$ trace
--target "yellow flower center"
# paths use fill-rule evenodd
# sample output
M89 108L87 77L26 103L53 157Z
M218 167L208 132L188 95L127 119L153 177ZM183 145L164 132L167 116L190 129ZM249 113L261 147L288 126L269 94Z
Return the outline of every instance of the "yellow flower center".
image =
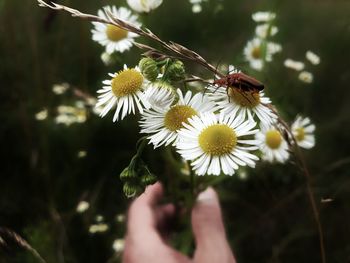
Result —
M295 129L296 133L295 137L297 141L303 141L305 138L305 132L304 128L300 127L301 128L297 128L296 131Z
M255 47L252 49L252 53L251 54L254 59L260 59L261 57L261 48L259 47Z
M234 130L228 126L223 124L215 124L210 126L203 130L199 136L199 144L204 152L213 156L221 156L230 153L237 144L237 138L236 134Z
M276 149L279 148L282 142L282 137L279 131L275 130L269 130L271 131L267 131L266 134L265 141L267 146L272 149Z
M116 97L121 97L136 93L136 91L140 90L142 86L143 82L143 77L141 73L134 69L125 69L117 74L113 79L111 83L112 91Z
M106 32L107 38L112 41L116 42L121 40L127 37L128 31L125 30L116 26L112 25L107 25Z
M175 131L183 127L183 122L187 123L188 118L193 117L191 116L197 115L197 113L192 107L185 105L175 105L167 112L165 116L164 123L165 127L171 131Z
M260 94L257 92L245 92L234 87L229 87L228 90L228 94L231 99L237 104L243 107L246 107L253 108L260 104Z

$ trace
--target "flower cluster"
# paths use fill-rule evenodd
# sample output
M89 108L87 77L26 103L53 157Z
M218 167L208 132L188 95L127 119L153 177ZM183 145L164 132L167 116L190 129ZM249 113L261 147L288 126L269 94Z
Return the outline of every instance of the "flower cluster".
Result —
M252 19L258 24L255 29L255 35L252 39L248 41L243 51L245 60L249 62L251 68L260 71L262 70L266 62L271 62L274 54L279 53L282 49L280 44L273 42L269 40L270 38L278 33L278 28L272 24L276 16L275 13L269 12L257 12L252 15Z
M176 83L184 79L185 75L185 68L181 61L169 58L156 60L148 57L141 59L139 66L130 68L125 65L123 70L116 73L110 74L111 79L103 81L104 87L96 92L100 93L96 107L103 107L100 116L105 117L109 111L114 110L113 121L123 120L128 114L140 113L140 133L146 134L148 140L155 148L165 146L173 146L183 159L188 161L197 175L218 175L222 174L233 175L238 168L242 166L254 167L258 157L258 149L263 151L263 160L284 162L289 156L288 145L278 128L276 113L272 108L270 99L261 92L249 91L243 91L238 87L221 87L217 85L208 85L207 92L183 91L179 88L175 88ZM309 133L313 131L312 127L305 127L308 123L299 118L293 127L299 134L293 134L296 138L300 138L300 146L311 145ZM126 191L130 197L137 194L141 189L132 188L128 182ZM129 178L130 170L130 165L127 174L124 178Z

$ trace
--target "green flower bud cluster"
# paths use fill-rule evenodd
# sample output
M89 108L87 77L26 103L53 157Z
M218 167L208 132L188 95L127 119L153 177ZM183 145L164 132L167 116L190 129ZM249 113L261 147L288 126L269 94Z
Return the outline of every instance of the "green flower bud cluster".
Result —
M142 58L139 63L139 67L142 74L146 79L152 82L156 80L159 74L159 69L157 65L157 62L151 58L147 57L143 58Z
M171 82L175 82L180 81L185 79L185 67L182 61L175 59L176 60L167 58L163 60L157 61L149 57L145 57L140 60L139 65L140 70L144 77L148 80L152 82L156 81L160 72L164 73L163 74L162 80Z
M146 187L153 184L157 181L157 177L149 171L147 166L139 157L135 156L130 163L129 166L124 169L120 175L120 180L124 183L123 188L124 193L126 197L130 198L138 196L144 192Z
M185 67L182 61L178 60L176 60L168 66L167 71L167 75L170 81L180 81L185 79Z

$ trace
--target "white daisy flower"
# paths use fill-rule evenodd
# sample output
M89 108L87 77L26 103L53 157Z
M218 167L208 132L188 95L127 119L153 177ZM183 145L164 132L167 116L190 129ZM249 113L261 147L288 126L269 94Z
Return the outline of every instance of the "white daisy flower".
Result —
M147 13L155 9L161 5L163 1L164 0L127 0L128 5L135 11L140 13L144 12Z
M262 46L261 48L262 43L261 39L257 38L255 38L252 40L247 42L247 43L244 49L243 53L245 57L246 61L248 61L250 65L251 68L258 70L262 70L264 61L263 60L262 55L263 57L262 50Z
M183 95L180 89L177 89L178 97L178 102L174 105L169 104L164 107L154 107L153 109L147 110L142 114L140 124L141 128L141 133L152 134L148 138L155 148L164 145L166 146L172 143L174 145L178 137L178 130L182 128L184 123L186 123L189 118L202 112L215 111L215 104L208 99L206 95L198 93L193 96L191 91L187 91L185 95Z
M306 117L307 118L303 118L299 115L294 122L291 127L293 134L296 140L298 145L303 148L308 149L314 147L315 143L315 137L313 133L314 133L315 129L315 125L311 123L310 119Z
M256 22L268 22L274 20L276 16L276 14L272 12L266 11L268 12L257 12L252 14L252 19Z
M255 32L258 37L265 39L272 36L276 35L278 32L278 28L267 23L264 24L256 26Z
M135 108L139 110L142 114L144 108L149 109L150 105L145 96L143 91L147 86L148 82L139 71L138 67L133 68L129 68L124 64L124 69L118 72L119 73L109 74L113 79L103 81L102 83L104 84L103 88L96 92L101 94L98 96L98 100L95 107L98 108L103 105L103 109L100 114L101 117L103 117L116 105L115 115L114 113L113 122L114 122L120 118L122 120L126 115L131 113L135 114Z
M175 93L175 88L167 82L160 80L156 80L156 81L149 84L148 87L144 93L146 98L150 104L152 108L164 108L168 106L169 105L171 105L178 96L176 92Z
M272 162L276 161L282 163L286 162L289 158L288 145L287 143L281 134L279 130L272 126L266 126L262 125L260 132L256 134L256 138L260 143L259 147L262 154L262 159L266 161Z
M215 101L219 108L221 112L230 116L241 115L245 118L247 117L251 120L253 120L255 114L260 121L266 125L273 123L277 118L276 114L266 105L271 104L271 100L265 96L263 91L257 92L245 92L240 90L236 87L231 87L227 89L223 87L217 87L209 86L209 96L211 100Z
M303 70L305 65L304 64L303 62L297 61L290 59L286 59L284 62L284 66L291 69L298 71L299 71Z
M245 60L249 62L251 68L260 71L262 70L265 61L268 62L272 61L272 56L276 53L281 51L282 49L280 45L276 43L271 42L267 42L266 44L266 48L264 48L264 43L262 39L258 38L255 38L249 41L248 41L244 49L243 53L245 57Z
M256 129L252 130L256 125L255 121L245 120L241 116L220 114L219 116L213 113L207 112L198 116L194 116L185 123L183 128L179 130L179 139L176 145L178 151L185 160L191 161L191 165L197 175L219 175L223 173L227 175L233 175L240 166L244 166L255 167L255 162L260 158L248 152L257 149L258 141L239 137L255 134L258 130Z
M133 46L134 38L138 36L137 34L130 32L113 25L107 25L102 23L96 22L92 22L95 28L91 31L93 35L92 38L95 41L99 43L106 48L106 52L110 54L116 51L121 52L128 50ZM115 17L139 27L141 24L137 22L138 17L136 15L132 15L131 11L126 8L122 7L118 9L114 6L107 6L102 9L111 12ZM106 15L103 10L98 10L98 16L104 19L110 20Z
M306 52L306 58L314 65L318 65L320 62L320 57L311 51L310 50Z
M299 77L298 75L299 80L305 83L309 84L313 82L313 74L309 72L305 71L301 71L303 72L300 72Z

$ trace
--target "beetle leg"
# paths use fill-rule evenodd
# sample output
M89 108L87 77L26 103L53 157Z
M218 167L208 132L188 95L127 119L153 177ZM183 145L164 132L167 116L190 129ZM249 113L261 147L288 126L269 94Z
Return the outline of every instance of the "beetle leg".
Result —
M242 95L248 102L252 104L251 100L249 98L246 94L244 90L243 90L241 86L241 81L239 84L239 89Z

